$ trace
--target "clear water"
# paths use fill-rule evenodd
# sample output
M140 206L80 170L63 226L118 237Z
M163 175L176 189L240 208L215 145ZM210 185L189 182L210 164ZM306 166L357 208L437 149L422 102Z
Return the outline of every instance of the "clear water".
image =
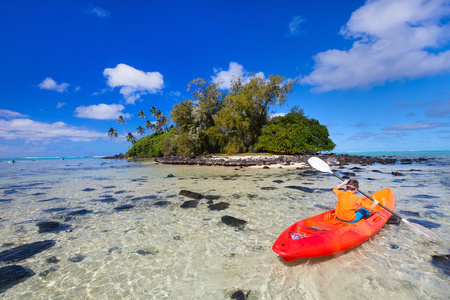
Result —
M414 234L406 225L386 225L374 238L349 251L332 257L301 259L286 264L270 249L278 235L292 223L334 207L336 199L331 189L339 183L335 177L325 174L308 174L296 169L263 169L160 165L152 162L136 163L123 161L92 159L50 160L21 160L14 164L3 161L0 166L0 252L23 244L50 239L57 241L55 246L16 264L32 269L35 275L0 293L1 299L229 299L234 292L241 290L248 294L248 299L450 299L449 277L431 263L433 255L448 254L450 237L449 205L450 173L445 155L423 164L363 166L356 176L363 191L372 192L390 186L397 200L396 211L405 218L431 222L431 230L442 238L440 245ZM179 206L189 198L179 195L180 190L188 190L215 198L214 203L227 202L231 205L224 211L210 211L206 199L202 199L196 208L183 209ZM69 229L58 232L40 233L36 224L41 221L56 221L69 225ZM222 224L221 218L224 214L248 221L243 231ZM117 211L113 208L127 204L135 205L131 210ZM314 189L312 194L288 187L299 186ZM69 213L82 209L93 212L68 217ZM58 263L46 263L46 258L57 256ZM336 172L355 172L350 165ZM171 201L167 206L153 206L159 201ZM85 258L78 262L71 261L77 254ZM404 173L401 177L392 176L392 171Z

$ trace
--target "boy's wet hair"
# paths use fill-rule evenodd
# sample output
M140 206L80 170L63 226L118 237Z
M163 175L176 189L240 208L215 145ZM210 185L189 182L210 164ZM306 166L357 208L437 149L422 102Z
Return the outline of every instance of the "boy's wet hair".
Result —
M354 190L359 188L359 184L357 180L354 179L350 179L347 184L347 189L352 190Z

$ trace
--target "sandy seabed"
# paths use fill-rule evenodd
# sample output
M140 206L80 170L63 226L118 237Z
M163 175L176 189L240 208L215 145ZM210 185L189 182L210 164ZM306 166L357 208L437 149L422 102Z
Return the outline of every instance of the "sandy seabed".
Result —
M329 174L304 173L309 168L304 165L275 165L268 169L162 165L151 162L139 163L111 160L65 161L12 163L0 171L3 179L0 188L0 202L0 234L3 251L22 244L45 240L56 240L55 246L18 263L32 270L34 275L4 290L0 295L1 299L230 299L233 295L247 295L247 299L446 299L450 298L448 276L431 263L433 255L447 254L450 228L448 199L449 177L448 167L423 165L367 166L355 173L363 191L372 192L388 187L393 190L397 200L396 212L435 224L432 230L442 238L442 244L430 242L411 232L407 226L385 226L375 237L350 251L331 257L301 259L288 263L284 262L270 249L279 234L294 222L333 208L336 200L331 188L338 184L337 179ZM57 232L38 233L37 223L50 220L69 225L70 229ZM178 194L182 190L188 190L204 195L196 207L183 209L179 206L189 199ZM220 221L225 214L248 222L242 230L227 226ZM228 202L230 207L220 212L208 209L211 203ZM312 192L307 193L288 186L308 187ZM69 214L84 209L92 212L82 215ZM339 172L355 172L351 164ZM392 171L403 172L402 178L391 176ZM128 210L115 210L122 205L132 205ZM58 259L56 263L45 262L53 255ZM424 177L429 184L423 185Z

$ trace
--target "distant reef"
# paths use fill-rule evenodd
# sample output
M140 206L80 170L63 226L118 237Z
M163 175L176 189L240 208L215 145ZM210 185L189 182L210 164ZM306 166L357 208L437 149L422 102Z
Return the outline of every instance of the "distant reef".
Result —
M121 153L119 154L117 154L113 156L108 156L102 158L104 159L127 159L127 156L125 154Z

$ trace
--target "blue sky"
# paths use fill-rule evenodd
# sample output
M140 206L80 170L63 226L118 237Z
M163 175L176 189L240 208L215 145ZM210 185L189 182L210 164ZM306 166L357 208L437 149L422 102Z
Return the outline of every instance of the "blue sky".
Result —
M246 77L253 73L267 78L271 74L299 80L285 105L272 108L272 113L287 113L295 104L304 109L306 115L327 125L332 139L337 145L335 151L450 150L450 0L309 1L305 0L253 1L24 1L3 1L0 7L0 56L2 60L0 76L0 157L35 157L113 155L128 150L123 144L108 138L107 131L113 126L121 134L123 128L115 122L121 114L126 120L125 130L137 136L136 128L145 124L137 115L142 109L148 117L152 105L168 116L174 104L190 95L186 85L195 78L203 78L210 82L219 82L225 91L234 75Z

